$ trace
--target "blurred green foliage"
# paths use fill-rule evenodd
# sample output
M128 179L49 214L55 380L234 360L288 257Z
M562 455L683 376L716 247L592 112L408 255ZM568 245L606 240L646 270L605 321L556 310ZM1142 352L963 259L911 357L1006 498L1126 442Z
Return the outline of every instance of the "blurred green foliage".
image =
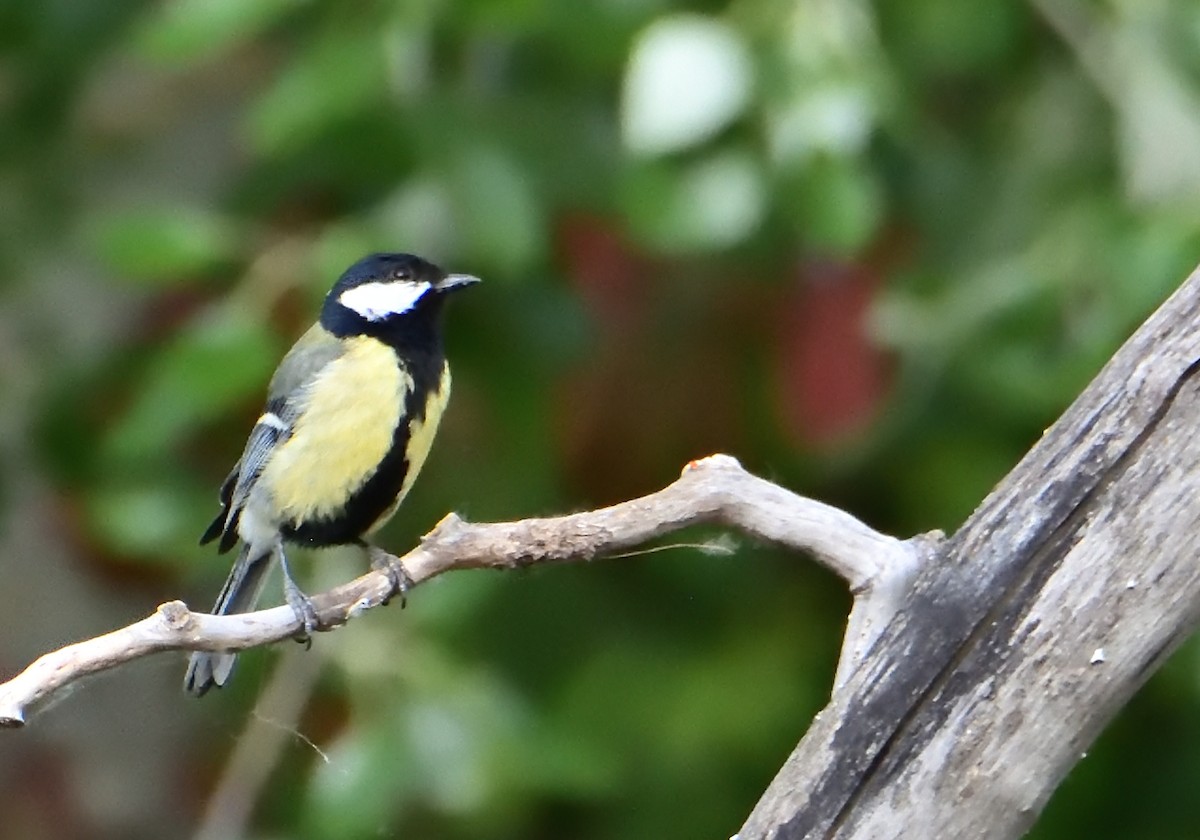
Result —
M0 3L0 463L7 464L0 502L14 509L27 486L46 483L82 576L133 594L143 612L166 596L208 605L227 563L195 545L276 361L340 270L367 250L412 250L487 279L449 318L456 395L430 465L383 542L400 552L451 508L479 520L547 514L609 503L663 486L689 458L724 450L787 487L837 503L897 535L957 525L1057 416L1133 328L1181 281L1200 256L1200 8L1186 2L746 0L740 2L196 0ZM330 662L299 726L326 753L289 745L254 814L253 837L677 838L731 835L827 695L848 596L802 559L743 543L732 558L687 549L516 575L458 574L414 594L408 611L368 616L315 646ZM1188 648L1136 701L1056 797L1034 837L1190 837L1200 747L1194 650ZM191 726L175 809L116 827L79 805L80 836L176 836L195 822L272 657L250 654L223 699L176 702ZM14 560L5 571L12 592L37 571ZM225 738L200 737L215 716Z

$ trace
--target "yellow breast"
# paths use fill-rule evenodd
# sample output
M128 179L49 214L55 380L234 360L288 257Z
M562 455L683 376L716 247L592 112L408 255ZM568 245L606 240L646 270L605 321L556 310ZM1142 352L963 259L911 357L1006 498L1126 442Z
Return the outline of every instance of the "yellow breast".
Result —
M398 366L395 354L380 342L361 337L348 339L344 353L326 366L309 384L299 400L302 408L290 439L274 452L257 484L270 495L280 521L300 522L336 515L356 489L370 477L389 450L412 380Z

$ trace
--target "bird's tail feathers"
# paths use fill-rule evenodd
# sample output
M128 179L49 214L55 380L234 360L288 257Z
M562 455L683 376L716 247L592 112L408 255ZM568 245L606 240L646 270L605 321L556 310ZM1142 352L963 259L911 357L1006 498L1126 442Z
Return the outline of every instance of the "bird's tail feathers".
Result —
M273 546L264 551L261 547L244 544L238 557L225 582L212 611L215 616L253 611L261 595L274 554ZM191 656L185 679L185 690L200 697L211 688L223 686L231 673L237 653L228 652L196 651Z

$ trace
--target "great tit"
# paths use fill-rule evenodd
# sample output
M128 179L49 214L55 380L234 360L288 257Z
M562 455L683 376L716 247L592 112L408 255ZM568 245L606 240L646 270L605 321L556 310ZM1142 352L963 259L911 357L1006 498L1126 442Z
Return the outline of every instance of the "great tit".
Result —
M252 430L241 457L220 488L221 511L200 540L203 545L219 537L219 551L224 554L240 539L242 547L213 609L214 615L252 611L274 559L282 565L285 596L310 633L316 627L312 604L292 579L283 545L320 547L354 544L379 552L364 540L394 515L425 461L450 392L450 373L443 351L440 317L446 295L479 282L473 275L448 274L430 262L409 254L374 254L361 259L342 274L325 298L319 319L287 353L270 381L265 409ZM198 696L228 680L236 656L232 652L194 652L185 677L185 689Z

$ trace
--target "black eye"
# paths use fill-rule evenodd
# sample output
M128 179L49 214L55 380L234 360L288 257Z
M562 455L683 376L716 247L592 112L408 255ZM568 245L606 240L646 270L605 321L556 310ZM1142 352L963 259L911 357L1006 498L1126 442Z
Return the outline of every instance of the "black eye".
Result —
M410 269L404 268L398 268L393 270L392 275L392 279L398 281L409 281L413 280L413 275Z

